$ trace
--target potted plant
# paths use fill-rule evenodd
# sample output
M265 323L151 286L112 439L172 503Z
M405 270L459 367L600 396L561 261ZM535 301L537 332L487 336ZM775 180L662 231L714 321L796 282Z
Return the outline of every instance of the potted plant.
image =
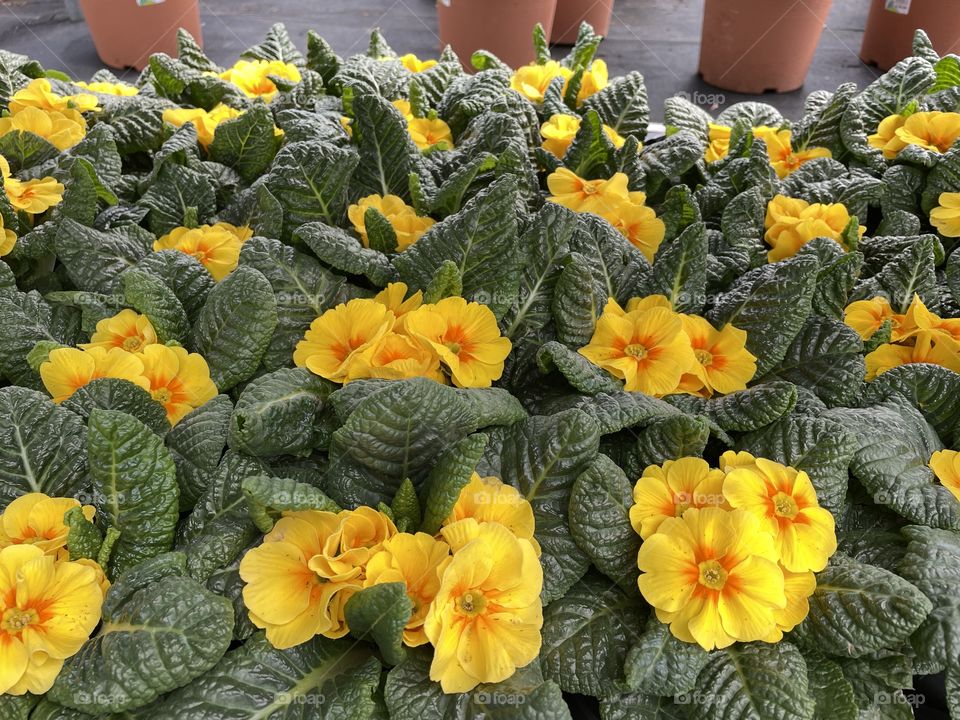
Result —
M437 7L441 47L450 45L460 58L466 68L471 70L470 57L478 49L487 50L512 67L524 65L533 59L533 49L530 42L531 33L537 22L543 26L546 36L550 37L558 0L438 0Z
M79 0L79 4L91 34L98 55L105 64L116 68L133 67L141 71L148 63L151 54L162 52L175 57L177 50L177 30L181 27L185 29L202 45L202 40L198 0Z
M551 39L553 44L571 45L576 42L579 28L582 22L586 22L592 26L597 34L604 36L608 33L615 0L558 0Z
M922 29L927 33L936 51L942 55L960 50L960 16L955 5L938 0L872 0L859 56L864 62L874 64L885 71L910 54L915 30Z
M833 0L806 0L789 4L764 0L706 0L702 32L699 72L707 83L732 91L755 94L771 91L783 93L795 90L803 85Z

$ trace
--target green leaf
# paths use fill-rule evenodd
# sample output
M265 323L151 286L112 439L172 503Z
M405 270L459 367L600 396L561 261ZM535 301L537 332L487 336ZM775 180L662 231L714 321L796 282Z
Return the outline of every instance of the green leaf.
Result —
M159 341L165 343L171 341L182 342L186 337L190 328L189 320L183 307L174 292L161 279L140 270L132 269L123 273L120 277L120 284L125 303L148 317L156 332Z
M243 479L242 490L248 502L250 517L262 533L270 532L281 512L305 510L319 510L331 512L338 512L340 508L324 493L316 487L285 478L273 478L261 475L254 475Z
M391 194L409 198L408 176L412 169L412 160L418 153L408 133L405 120L396 108L386 99L374 94L361 94L354 101L354 137L359 153L359 162L353 177L351 190L355 196L360 197L374 193L384 196Z
M645 277L649 271L649 265L640 250L631 244L629 240L603 219L589 213L577 213L578 229L570 239L570 249L591 261L589 265L594 275L598 296L604 299L612 297L624 305L631 297L640 296ZM594 258L603 258L603 262L594 262Z
M706 298L707 237L705 225L701 223L694 223L683 230L678 238L662 244L656 254L652 269L645 284L643 295L664 295L671 303L675 311L681 313L697 313L702 311Z
M820 315L837 319L842 319L845 308L862 271L863 257L858 251L843 254L834 260L822 266L818 274L816 290L813 297L813 312Z
M685 130L681 130L659 142L648 146L641 153L640 160L646 174L648 194L654 194L665 182L669 182L685 173L702 158L706 149L705 141Z
M129 589L124 587L125 575L109 590L108 597L130 593L117 603L105 603L100 631L65 663L47 697L65 706L96 713L117 712L135 709L205 673L219 660L229 646L234 620L230 601L208 591L190 578L171 574L160 578L148 585Z
M855 104L860 111L863 124L869 134L874 133L881 120L890 115L901 114L913 101L928 91L936 81L937 74L926 59L911 57L901 61L866 88L855 100Z
M70 561L83 558L88 559L95 559L100 549L103 539L103 535L96 526L85 517L80 507L73 507L63 514L63 522L68 528L67 546Z
M811 720L815 704L808 694L809 689L804 658L791 643L781 642L776 644L755 643L735 645L711 654L690 695L681 697L681 702L689 698L691 705L691 717L706 720Z
M943 367L926 363L912 363L893 368L881 374L869 384L867 399L881 399L893 393L899 393L921 412L926 420L936 431L941 438L958 440L956 433L960 419L960 377L954 372Z
M0 317L4 318L0 326L0 370L4 376L19 385L40 389L42 385L38 372L31 368L27 359L30 352L39 342L48 341L71 346L76 338L76 317L51 307L35 290L28 293L12 292L0 292Z
M134 265L151 251L154 238L150 233L137 226L124 226L104 232L84 226L66 217L60 222L56 236L56 252L68 275L77 289L93 292L113 292L121 273Z
M537 362L542 373L547 373L555 369L576 389L586 394L609 393L617 393L622 391L622 384L608 373L595 365L578 353L555 341L550 341L543 345L537 354Z
M87 461L84 424L77 415L56 405L44 394L22 387L0 387L0 502L4 507L19 496L31 492L42 492L51 496L71 496L77 494L86 483Z
M216 212L216 198L214 188L209 176L201 172L173 163L165 163L161 168L154 182L137 203L149 209L147 220L151 231L157 235L165 234L177 227L187 225L190 218L194 217L201 222L211 217Z
M640 393L632 393L618 390L611 393L601 392L594 395L565 395L545 405L549 412L558 412L565 409L576 408L590 415L598 424L602 436L615 433L625 428L647 425L658 417L681 415L681 411L663 400Z
M47 140L31 132L16 130L5 134L0 139L0 154L7 159L13 174L38 165L58 156L61 152Z
M886 265L874 278L883 292L890 300L895 312L905 313L915 294L919 294L922 300L927 304L933 306L937 297L937 285L935 269L935 253L936 237L929 235L923 235Z
M568 513L571 534L580 549L587 554L597 569L628 592L635 592L638 573L636 559L641 540L630 523L629 511L633 503L632 486L623 471L607 456L599 453L592 464L573 482Z
M409 478L405 478L398 489L390 506L392 516L397 527L400 532L409 532L419 527L421 523L421 515L420 506L416 491Z
M469 191L473 190L480 179L486 179L498 165L498 158L490 152L480 152L464 165L456 169L447 176L439 186L431 204L433 214L444 216L458 212L469 197Z
M196 258L176 250L163 250L149 254L134 266L135 270L151 275L159 279L172 291L191 322L195 319L215 282L209 272Z
M682 641L673 636L667 625L659 621L655 616L651 616L642 635L636 638L626 657L625 664L626 683L633 690L660 696L674 696L689 692L694 688L698 677L710 657L699 645Z
M207 57L200 46L186 29L180 27L177 31L177 57L179 61L188 67L203 72L219 72L220 68Z
M87 438L90 472L98 518L122 533L112 552L110 571L115 575L170 548L178 516L178 491L175 466L161 439L145 425L130 415L114 410L95 409L89 414Z
M0 696L0 716L6 720L27 720L40 698L30 694L26 694L18 696L8 694L4 694ZM43 715L42 710L38 708L32 715L39 720L68 720L65 718L61 719Z
M754 249L760 242L764 234L764 219L766 210L767 200L763 195L760 188L755 187L744 191L732 199L724 209L721 220L721 228L724 238L731 247L744 247L749 250Z
M220 391L224 391L249 378L254 374L268 346L277 323L276 299L268 281L260 272L248 267L239 267L211 291L191 333L191 348L205 358L210 368L211 378Z
M488 442L488 435L476 433L462 439L441 455L424 482L423 518L419 530L435 536L442 524L450 515L464 487L468 484Z
M458 296L462 295L462 279L459 268L452 261L446 260L437 270L424 292L423 299L424 304L433 304L446 297Z
M603 698L600 703L600 711L602 720L687 720L688 716L685 710L685 705L674 703L672 698L662 697L640 693L624 693L620 695Z
M545 610L542 632L541 663L545 677L554 681L565 691L600 697L611 695L623 687L623 666L628 650L636 638L636 630L645 614L645 606L636 594L628 595L605 578L591 573L582 578L563 597L556 600Z
M209 476L216 471L225 445L233 405L227 395L219 395L185 416L167 435L167 444L176 467L180 509L190 509L204 490Z
M379 210L373 207L368 207L364 214L364 225L367 235L368 244L371 249L381 253L394 253L397 249L397 240L396 233L389 221Z
M331 87L333 78L337 75L342 61L336 54L328 43L313 30L308 30L307 37L307 48L306 67L320 74L326 87Z
M396 257L394 262L401 279L414 289L426 289L435 272L447 259L455 262L462 277L463 297L487 304L498 318L511 306L516 296L520 273L520 255L518 250L516 206L517 185L510 179L502 178L471 200L460 212L435 224L418 241Z
M604 124L609 126L623 136L634 135L641 140L646 136L647 125L649 121L649 108L646 88L642 75L637 72L630 72L626 76L616 79L609 85L586 99L581 109L585 111L595 110Z
M795 632L806 643L826 653L843 657L858 657L889 647L895 647L906 640L921 624L931 609L931 603L921 591L901 577L881 568L836 556L828 567L817 575L817 587L810 599L810 612Z
M115 378L98 378L81 387L62 403L63 407L74 412L87 421L94 409L114 410L133 416L162 437L170 428L164 406L154 400L147 391L128 381Z
M354 638L376 642L386 665L396 665L404 660L403 631L413 611L413 604L407 594L406 584L402 582L381 583L364 589L352 595L344 607L344 616Z
M553 288L553 297L550 309L556 329L558 339L565 345L582 346L588 344L593 334L597 320L602 313L606 298L599 295L589 260L579 253L569 253L563 262L563 267L555 281Z
M839 665L818 652L813 651L805 653L809 691L816 704L812 720L857 720L859 713L852 688Z
M704 408L708 415L724 430L746 432L758 430L776 421L791 411L795 407L797 400L797 387L791 383L780 381L771 381L722 396L709 399L705 404Z
M270 27L263 42L247 49L241 54L241 58L268 60L266 61L276 60L302 67L304 63L304 59L293 43L283 23L275 23Z
M245 181L250 182L257 178L268 168L276 153L277 143L274 133L274 122L272 114L266 105L257 103L236 118L222 123L217 126L213 142L209 146L210 158L237 171Z
M579 127L563 158L564 165L581 177L606 177L612 174L611 169L615 148L603 129L603 124L596 111L586 110ZM573 78L569 82L572 86Z
M637 436L637 450L642 464L662 464L665 460L691 456L698 456L702 454L710 435L710 426L705 417L696 417L684 414L656 417Z
M304 242L322 262L346 274L364 276L377 286L384 286L396 279L397 273L388 257L382 253L362 246L359 240L349 235L342 229L318 222L302 225L296 230L295 239Z

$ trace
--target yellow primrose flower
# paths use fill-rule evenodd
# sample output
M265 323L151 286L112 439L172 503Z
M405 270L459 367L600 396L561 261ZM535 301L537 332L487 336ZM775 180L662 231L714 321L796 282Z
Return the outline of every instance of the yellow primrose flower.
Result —
M594 213L600 215L616 213L623 203L630 201L630 194L628 190L628 177L623 173L616 173L608 179L584 180L567 168L561 167L548 176L547 183L551 194L547 199L574 211Z
M64 151L77 144L85 136L87 127L84 118L77 110L69 109L58 111L50 110L46 111L31 107L26 107L18 112L6 117L0 118L0 136L13 132L30 132L46 140L58 149Z
M277 86L269 76L274 76L296 83L301 81L301 74L295 65L278 60L238 60L234 66L220 73L220 78L238 87L249 98L261 98L268 103L272 101L278 92Z
M408 333L433 348L450 372L453 383L458 387L488 387L502 375L505 360L511 349L511 341L501 336L495 316L487 306L474 302L468 303L463 297L447 297L432 305L424 305L406 316L405 327Z
M406 585L408 596L413 604L411 615L403 631L403 641L406 646L414 647L426 644L428 640L423 627L430 606L440 587L442 574L450 558L450 550L447 543L421 532L415 534L399 533L383 542L382 549L367 562L364 588L383 583L402 582Z
M148 389L154 399L165 407L169 424L174 425L190 412L217 396L218 391L210 376L209 368L205 359L197 353L190 353L182 347L157 344L150 344L143 347L139 355L143 364L143 375L149 383Z
M344 382L350 375L352 364L356 362L360 354L393 328L395 316L385 305L375 300L357 298L328 310L321 316L314 320L295 350L293 359L296 366L305 367L315 374L335 382Z
M396 380L417 377L427 377L442 384L447 382L440 368L440 358L430 347L406 335L395 332L387 332L361 352L351 364L347 380L366 378L378 378Z
M492 476L482 477L474 471L468 484L464 486L449 516L444 520L443 525L447 526L468 518L474 518L478 523L493 522L501 524L519 538L530 541L539 557L540 547L534 536L535 528L535 521L531 504L517 489Z
M407 298L408 286L402 282L388 283L386 288L373 297L375 301L384 305L390 310L399 321L408 313L420 307L423 301L423 293L420 289Z
M543 617L540 597L543 581L542 569L531 542L517 537L500 523L481 523L468 519L443 529L444 537L452 530L463 534L464 525L472 526L471 539L457 549L442 575L441 585L430 607L424 626L424 633L435 648L429 679L440 682L443 693L462 693L470 691L480 683L493 683L503 681L536 658L540 651Z
M86 564L66 561L59 562L40 548L32 545L13 545L0 549L0 694L21 695L28 693L39 695L49 690L67 658L77 653L100 621L103 597L95 570Z
M7 255L12 251L16 244L17 238L14 232L4 227L3 217L0 215L0 257L3 257Z
M401 197L390 194L383 196L372 194L360 199L358 203L348 206L348 217L359 235L364 246L369 248L369 241L365 226L365 212L371 207L379 211L390 223L397 237L397 251L401 252L418 240L436 222L431 218L417 215L416 210L405 203Z
M937 333L929 331L916 332L914 345L884 344L865 356L866 368L866 380L873 380L879 375L895 367L906 364L917 363L926 363L939 365L960 374L960 344L946 333Z
M960 452L948 449L934 452L929 461L929 466L941 484L948 489L955 498L960 502Z
M708 124L708 145L705 154L705 160L709 163L715 162L724 158L728 155L732 131L731 127L718 124L712 122ZM777 130L766 126L757 126L751 129L755 138L761 137L769 133L776 134Z
M801 199L777 195L768 203L765 224L766 231L764 239L772 248L768 253L768 261L772 263L795 255L800 248L816 237L828 237L839 243L844 250L848 250L842 239L842 235L851 218L845 206L841 203L827 204L810 204ZM867 228L861 224L857 232L862 236Z
M193 124L197 131L199 144L206 149L214 140L215 132L218 125L223 122L234 119L240 116L243 112L221 103L209 111L199 108L172 108L164 110L162 120L176 127L180 127L189 122Z
M147 316L130 309L125 309L113 316L99 321L89 343L79 345L83 349L89 349L95 347L101 347L107 349L117 347L133 353L138 353L147 345L157 343L158 339L155 330Z
M633 504L629 511L631 525L644 541L653 535L667 518L681 517L687 509L726 505L722 490L724 474L721 470L711 469L705 460L695 457L685 457L675 460L667 460L661 466L649 464L633 488Z
M908 145L914 145L938 153L946 153L960 137L960 113L932 111L930 112L917 112L905 117L901 115L891 115L881 121L876 134L869 136L868 141L871 146L882 150L886 159L894 159Z
M770 162L778 177L782 179L790 175L805 163L817 158L832 157L832 153L828 149L819 147L812 147L794 151L791 144L791 131L787 129L781 130L776 130L768 128L754 130L754 135L765 142Z
M614 210L601 214L610 224L618 230L636 247L641 251L649 262L653 262L655 255L665 236L665 224L656 214L653 209L645 205L646 194L642 192L629 192L629 200L620 203Z
M809 598L816 589L816 577L812 571L794 573L782 568L784 578L784 589L786 604L785 608L774 610L774 617L776 626L767 637L763 638L764 642L772 643L779 642L783 637L784 633L792 630L805 619L809 612Z
M660 396L675 392L683 372L692 367L696 360L678 314L666 308L654 307L619 314L608 304L597 323L590 343L577 351L591 362L625 381L624 390Z
M153 246L153 250L177 250L195 258L207 269L216 281L221 281L237 267L242 242L236 234L221 224L215 225L202 225L196 228L178 227L156 240Z
M429 69L437 65L437 60L432 59L420 60L415 54L409 53L397 58L402 65L408 70L413 73L418 73Z
M713 506L700 509L691 508L680 518L666 518L655 533L643 542L638 553L639 588L645 600L653 606L660 622L669 623L672 634L682 641L697 643L706 650L728 647L736 641L749 642L767 638L776 628L775 612L785 608L784 576L779 566L773 536L763 530L759 519L750 512L740 509L728 511Z
M596 59L591 64L589 68L585 69L582 78L580 87L576 99L576 106L581 105L587 98L603 89L609 85L608 76L608 69L604 60L600 59Z
M75 498L57 497L50 497L42 493L35 492L22 495L8 504L0 517L0 549L9 545L26 544L35 545L46 553L54 555L66 545L69 530L63 521L64 513L75 507L82 507L82 511L87 520L92 521L95 513L94 507L89 505L83 506Z
M354 510L344 510L337 514L338 522L336 530L327 537L320 552L313 555L309 560L309 567L322 578L330 582L353 579L364 580L367 563L382 549L385 542L397 534L397 529L388 516L367 506L361 506Z
M74 110L82 112L99 110L97 98L89 94L80 94L68 96L62 96L52 91L52 85L47 78L32 79L26 87L16 92L11 98L9 104L9 109L12 114L17 114L25 108L34 108L46 111L57 111Z
M960 237L960 193L954 192L944 192L939 195L938 206L930 211L930 222L943 237Z
M764 458L756 458L754 467L734 468L727 473L723 485L723 493L732 507L745 509L757 517L765 531L773 534L781 564L790 572L822 571L837 548L834 519L831 513L819 505L815 489L807 473Z
M52 177L22 181L13 177L7 159L0 155L0 173L2 173L4 191L11 204L15 209L20 210L32 215L40 214L48 209L57 205L62 201L64 186Z
M399 99L393 100L391 104L398 110L405 120L409 121L415 119L412 111L411 104L408 100L401 98Z
M696 361L692 368L692 372L706 395L710 397L713 393L728 394L746 388L747 383L753 378L756 370L756 358L745 347L748 333L729 324L718 330L702 317L690 315L682 315L683 330L688 336Z
M541 147L557 157L562 158L572 143L581 125L582 121L579 116L568 114L554 114L549 120L541 125L540 132L544 140ZM602 129L617 150L624 145L625 139L611 127L603 124ZM642 145L638 145L638 150Z
M444 121L438 118L414 118L407 121L409 134L415 145L422 150L427 149L442 143L445 150L454 148L451 129Z
M242 244L252 237L253 237L253 230L249 225L236 226L228 222L220 221L211 226L214 228L224 230L234 235Z
M894 313L889 301L885 297L876 296L869 300L862 300L851 303L844 309L844 322L858 333L863 340L868 340L877 332L886 320L891 320L891 339L895 342L903 338L904 334L903 326L905 321L905 315Z
M125 83L115 83L99 81L92 82L74 81L73 84L77 86L96 93L119 96L134 96L139 94L139 88Z
M39 372L45 387L55 403L61 403L79 389L95 379L104 378L117 378L132 382L145 390L149 390L148 381L143 376L143 363L138 356L119 348L95 347L87 350L72 348L60 348L52 350L48 356L48 360L41 364Z
M571 70L553 59L543 64L530 64L517 68L511 78L510 84L512 89L516 91L534 103L539 103L543 101L545 93L553 79L557 77L563 77L565 82L572 76Z
M276 648L284 649L296 646L320 634L330 637L342 637L347 631L342 608L347 599L362 588L362 582L355 577L333 581L319 576L308 566L309 559L323 553L328 539L338 532L341 521L336 513L307 510L286 513L265 536L262 544L248 551L239 564L239 574L245 584L242 593L251 623L266 630L266 639Z
M946 336L960 343L960 318L941 318L927 309L918 294L915 293L910 305L903 317L901 328L901 340L912 337L924 331L930 332L935 336Z

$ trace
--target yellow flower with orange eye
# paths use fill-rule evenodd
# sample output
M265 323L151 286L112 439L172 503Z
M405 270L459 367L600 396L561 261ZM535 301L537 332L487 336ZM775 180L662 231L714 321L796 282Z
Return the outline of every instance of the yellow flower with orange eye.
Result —
M134 353L139 353L145 346L159 342L152 324L146 315L140 314L130 309L125 309L111 317L102 319L98 323L89 343L81 344L79 348L86 349L101 347L107 349L116 347Z
M764 639L776 630L775 612L785 609L784 576L779 566L773 536L764 530L757 516L743 509L730 511L715 507L689 508L682 517L665 519L656 532L644 541L638 553L639 589L646 601L654 607L659 620L670 625L670 632L681 641L695 642L706 650L728 647L737 641L749 642Z
M49 690L60 671L65 660L77 653L100 621L103 596L95 569L80 562L59 561L34 545L11 545L0 550L0 694L21 695L28 693L39 695Z
M51 351L46 361L41 364L39 372L45 387L51 395L54 402L59 404L93 380L101 378L115 378L129 381L148 391L148 381L143 376L143 363L137 355L118 348L93 347L87 350L72 348L58 348Z
M74 81L73 84L84 89L97 93L109 95L131 97L139 94L139 88L125 83L115 83L99 81L90 82Z
M517 489L502 482L499 478L491 476L482 477L474 471L468 484L464 486L450 514L443 522L443 526L448 526L470 517L479 522L497 522L505 527L518 537L529 541L539 557L540 547L534 536L535 530L535 521L531 504Z
M209 111L199 108L172 108L164 110L162 117L163 121L179 128L187 123L192 123L196 129L199 144L206 149L213 142L216 130L219 124L239 117L243 112L221 103Z
M759 519L764 530L773 534L781 565L791 572L821 571L825 568L829 559L837 549L834 518L830 512L819 505L815 489L807 473L764 458L756 458L754 468L740 467L728 471L723 483L723 493L732 507L747 510Z
M77 110L67 109L60 111L39 109L32 107L27 107L7 117L0 118L0 136L14 133L30 132L44 139L59 150L64 151L80 142L86 134L87 127L85 119Z
M603 59L598 59L593 61L589 67L584 70L576 99L576 105L579 106L589 97L595 94L609 85L608 74L608 67ZM564 90L566 92L566 84Z
M315 374L335 382L344 382L350 377L351 369L360 354L393 329L395 316L385 305L375 300L358 298L330 309L312 322L303 339L297 345L293 356L294 364L299 367L305 367Z
M431 680L440 682L443 693L466 693L481 683L501 682L535 659L540 652L543 617L540 595L543 583L542 569L532 543L517 537L501 524L492 522L480 523L470 517L442 529L443 538L451 543L454 554L444 570L440 587L430 607L424 626L424 632L435 649L430 669Z
M575 138L583 121L579 116L567 114L555 114L539 127L541 135L544 139L541 147L558 158L562 158ZM610 140L614 147L618 149L624 145L625 139L614 129L606 124L602 126L604 133ZM638 144L638 152L642 145Z
M176 250L195 258L209 271L215 281L221 281L237 267L242 243L236 232L223 224L203 225L194 228L180 227L174 229L154 242L153 249L157 251L164 250Z
M330 637L340 637L348 632L342 609L346 600L363 587L357 573L345 579L322 578L308 566L310 559L325 552L327 541L340 529L341 519L336 513L307 510L286 513L265 536L263 544L248 551L239 564L239 574L244 583L242 595L250 620L256 627L265 629L266 638L274 648L285 649L301 644L320 634Z
M423 72L437 65L437 60L433 59L420 60L415 54L409 53L396 58L406 69L413 73L418 73Z
M946 336L960 343L960 318L941 318L926 308L919 295L915 293L910 305L903 317L901 328L902 339L907 339L920 333L926 331L932 332L935 336Z
M547 183L551 194L547 199L577 212L590 212L600 215L616 213L622 204L631 200L628 188L628 177L623 173L616 173L609 179L584 180L567 168L560 167L548 176Z
M794 150L791 143L792 133L789 129L777 130L769 128L754 130L755 137L765 142L770 162L779 178L785 178L794 172L805 163L818 158L829 158L833 155L830 150L822 147L813 147Z
M928 465L939 482L960 502L960 451L948 450L935 451L931 456Z
M16 210L20 210L32 215L39 214L59 204L63 198L64 186L52 177L46 177L22 181L12 176L8 161L0 155L0 173L2 173L4 191L11 204Z
M454 385L467 388L488 387L503 374L505 360L511 349L511 340L501 336L495 316L487 306L474 302L468 303L463 297L447 297L434 304L422 306L406 316L404 328L407 333L432 348L439 356L442 363L449 371Z
M631 525L640 537L645 540L653 535L667 518L681 517L688 508L722 507L726 504L722 492L724 474L721 470L711 469L705 460L695 457L685 457L675 460L667 460L661 465L649 465L633 488L633 504L628 511Z
M190 353L182 347L157 344L150 344L143 347L138 356L143 364L143 375L148 384L147 388L154 400L164 406L169 424L174 425L190 412L217 396L218 391L210 376L209 368L205 359L197 353Z
M541 103L552 80L557 77L563 77L565 82L572 76L571 70L553 59L543 64L530 64L517 68L511 78L510 87L534 103Z
M904 324L906 315L894 313L889 301L884 297L876 296L868 300L862 300L851 303L844 309L844 322L858 333L863 340L868 340L878 331L885 321L889 320L891 324L891 340L895 342L905 337Z
M449 546L444 542L424 533L399 533L384 541L380 550L367 562L364 588L384 583L403 582L407 589L407 594L413 605L410 617L403 631L403 641L406 646L415 647L426 644L428 640L423 627L430 606L440 587L442 574L450 558Z
M624 381L624 390L660 396L676 391L683 373L693 366L696 360L679 315L671 310L661 307L639 309L624 313L617 305L614 309L609 302L597 323L589 344L579 349L579 353L595 364Z
M17 114L25 108L34 108L46 111L58 111L73 110L81 112L98 110L98 102L95 96L88 94L80 94L63 96L53 92L51 82L46 78L32 79L26 87L16 92L11 98L9 104L9 109L12 114Z
M939 195L938 206L930 211L930 222L942 236L951 238L960 237L960 192L944 192Z
M648 262L652 263L665 235L665 224L656 214L654 210L645 204L646 194L642 192L629 192L627 201L622 202L613 210L601 214L611 225L619 231L636 247L643 253Z
M352 510L344 510L337 514L338 523L337 529L326 537L321 552L314 554L309 560L309 567L321 577L331 582L353 579L364 580L367 563L382 549L385 542L397 534L397 530L393 522L384 514L365 505Z
M817 237L827 237L836 241L845 250L849 250L844 241L843 234L852 219L847 209L842 203L826 204L809 204L805 200L777 195L768 203L765 224L766 231L764 239L772 248L768 253L768 262L774 262L794 256L801 247ZM858 233L861 237L866 230L865 226L859 225Z
M11 230L4 227L4 221L2 215L0 215L0 257L3 257L9 254L14 248L16 244L17 238L16 234Z
M438 118L412 118L407 121L408 132L415 145L422 150L432 148L436 146L442 149L450 149L454 148L452 132L447 123Z
M718 330L702 317L684 314L681 319L695 357L690 373L689 391L709 396L715 393L728 394L745 388L756 372L756 357L745 348L748 333L729 324Z
M886 344L881 345L865 357L866 369L866 377L868 381L893 368L902 365L914 363L925 363L939 365L960 374L960 344L946 333L924 330L914 334L914 345Z
M0 548L12 545L27 544L36 546L44 552L55 556L66 544L70 530L63 521L64 513L75 507L80 508L86 520L92 521L96 510L90 505L82 506L80 502L74 498L52 497L36 492L22 495L10 502L0 516Z
M886 159L895 159L903 149L912 144L935 153L946 153L960 138L960 113L932 111L914 113L908 116L898 115L890 115L881 122L876 133L868 137L869 146L881 149Z
M397 251L401 252L417 241L436 222L431 218L417 215L416 210L405 203L401 197L390 194L383 196L372 194L361 199L348 207L348 217L359 235L364 246L369 248L369 241L365 223L365 213L370 208L374 208L384 216L394 230L397 240Z
M302 78L300 71L295 65L278 60L258 60L239 60L230 68L220 73L219 77L239 88L247 97L263 99L267 103L271 102L277 94L278 89L271 76L277 77L298 84Z
M439 356L429 347L406 335L396 332L387 332L358 354L350 366L347 377L348 381L365 378L377 378L395 380L417 377L426 377L442 384L446 384L446 379L441 370Z

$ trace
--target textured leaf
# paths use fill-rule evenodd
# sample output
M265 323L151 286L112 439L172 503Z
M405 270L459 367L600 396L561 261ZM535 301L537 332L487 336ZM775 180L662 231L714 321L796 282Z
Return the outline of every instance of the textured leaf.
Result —
M589 265L598 288L597 295L604 300L611 296L623 305L632 297L642 295L641 289L650 268L642 252L607 222L592 214L578 213L577 218L580 227L570 240L570 250L579 253L590 261Z
M572 386L581 392L589 394L596 394L601 392L612 393L617 393L622 391L621 383L608 373L595 365L581 355L555 341L550 341L542 346L537 355L537 362L542 372L546 373L555 369L561 373Z
M791 383L780 381L771 381L706 401L704 408L708 415L724 430L747 432L758 430L778 420L795 407L797 400L797 388Z
M196 258L176 250L164 250L149 254L134 266L135 270L154 276L163 282L172 291L191 322L195 320L215 282L210 274Z
M852 687L843 674L841 667L818 652L806 653L808 686L816 704L813 720L857 720L858 710Z
M273 478L261 475L254 475L243 479L242 490L248 502L250 516L261 532L266 533L272 529L276 520L281 512L313 509L334 512L339 511L339 507L319 489L311 485L284 478Z
M104 232L82 225L67 217L60 223L56 237L56 251L59 258L64 264L67 274L78 289L94 292L111 292L115 288L117 279L122 272L135 264L150 252L154 238L150 233L136 226L125 226Z
M158 235L162 235L177 227L189 224L188 222L192 217L195 223L204 221L214 214L216 207L216 200L214 188L208 176L196 170L172 163L165 163L158 172L156 180L139 200L139 204L149 209L147 220L151 231Z
M659 696L674 696L689 692L695 685L700 672L708 662L709 654L696 644L683 642L674 637L667 625L651 616L642 635L636 638L626 657L625 663L626 683L634 690Z
M436 534L445 520L449 517L463 489L469 482L487 444L488 436L481 433L476 433L461 440L441 455L424 482L424 510L420 531L430 534Z
M358 240L339 228L317 222L299 226L295 235L296 239L302 240L322 262L346 274L366 276L374 285L383 286L396 279L397 273L387 256L373 249L364 248Z
M405 655L403 644L403 630L409 620L414 605L407 595L406 583L400 582L378 584L364 589L351 596L344 607L344 616L353 636L358 639L365 639L376 643L385 662L390 665L395 665L402 661Z
M642 75L637 72L631 72L586 99L583 105L583 110L596 110L603 123L611 127L623 136L634 135L642 140L645 136L649 117L649 109L646 89Z
M607 299L599 294L588 259L579 253L570 253L566 259L563 267L555 281L551 311L559 340L566 345L582 346L588 344L593 334L598 319Z
M706 290L707 238L705 227L702 223L696 223L689 226L674 240L663 243L657 253L644 289L644 295L660 294L667 297L676 312L685 313L697 313L701 311L705 302Z
M119 411L134 417L159 435L164 435L170 428L163 405L155 401L148 392L128 381L114 378L98 378L80 388L63 403L63 407L74 412L86 421L94 409L102 409Z
M256 104L237 118L220 123L217 127L214 139L209 148L211 159L236 170L245 181L249 182L257 178L270 164L276 153L277 142L274 133L274 123L272 114L266 105Z
M64 345L73 344L76 333L76 317L55 310L35 290L28 293L10 292L0 292L0 317L4 318L0 326L0 369L4 376L17 384L38 389L42 386L38 372L33 370L28 363L28 355L37 343L47 341Z
M960 421L960 375L940 366L923 363L912 363L894 368L880 375L870 383L868 390L868 398L882 398L894 392L898 393L908 400L912 405L923 413L924 417L943 439L960 439L955 433Z
M698 456L702 454L709 438L711 429L707 419L702 416L697 417L684 414L654 417L649 424L637 436L637 450L641 464L661 464L668 459L677 459L688 456Z
M354 118L353 129L360 158L352 183L353 193L359 197L371 194L409 196L408 176L411 170L411 160L418 152L407 131L406 122L397 109L386 99L373 94L362 94L354 100Z
M170 341L183 342L189 330L189 320L183 307L174 292L160 279L143 271L131 269L121 275L120 283L125 303L141 313L147 316L157 333L158 340L165 343Z
M205 488L209 474L215 472L224 449L233 406L227 395L219 395L187 415L167 435L168 448L176 466L180 508L187 509L192 507Z

